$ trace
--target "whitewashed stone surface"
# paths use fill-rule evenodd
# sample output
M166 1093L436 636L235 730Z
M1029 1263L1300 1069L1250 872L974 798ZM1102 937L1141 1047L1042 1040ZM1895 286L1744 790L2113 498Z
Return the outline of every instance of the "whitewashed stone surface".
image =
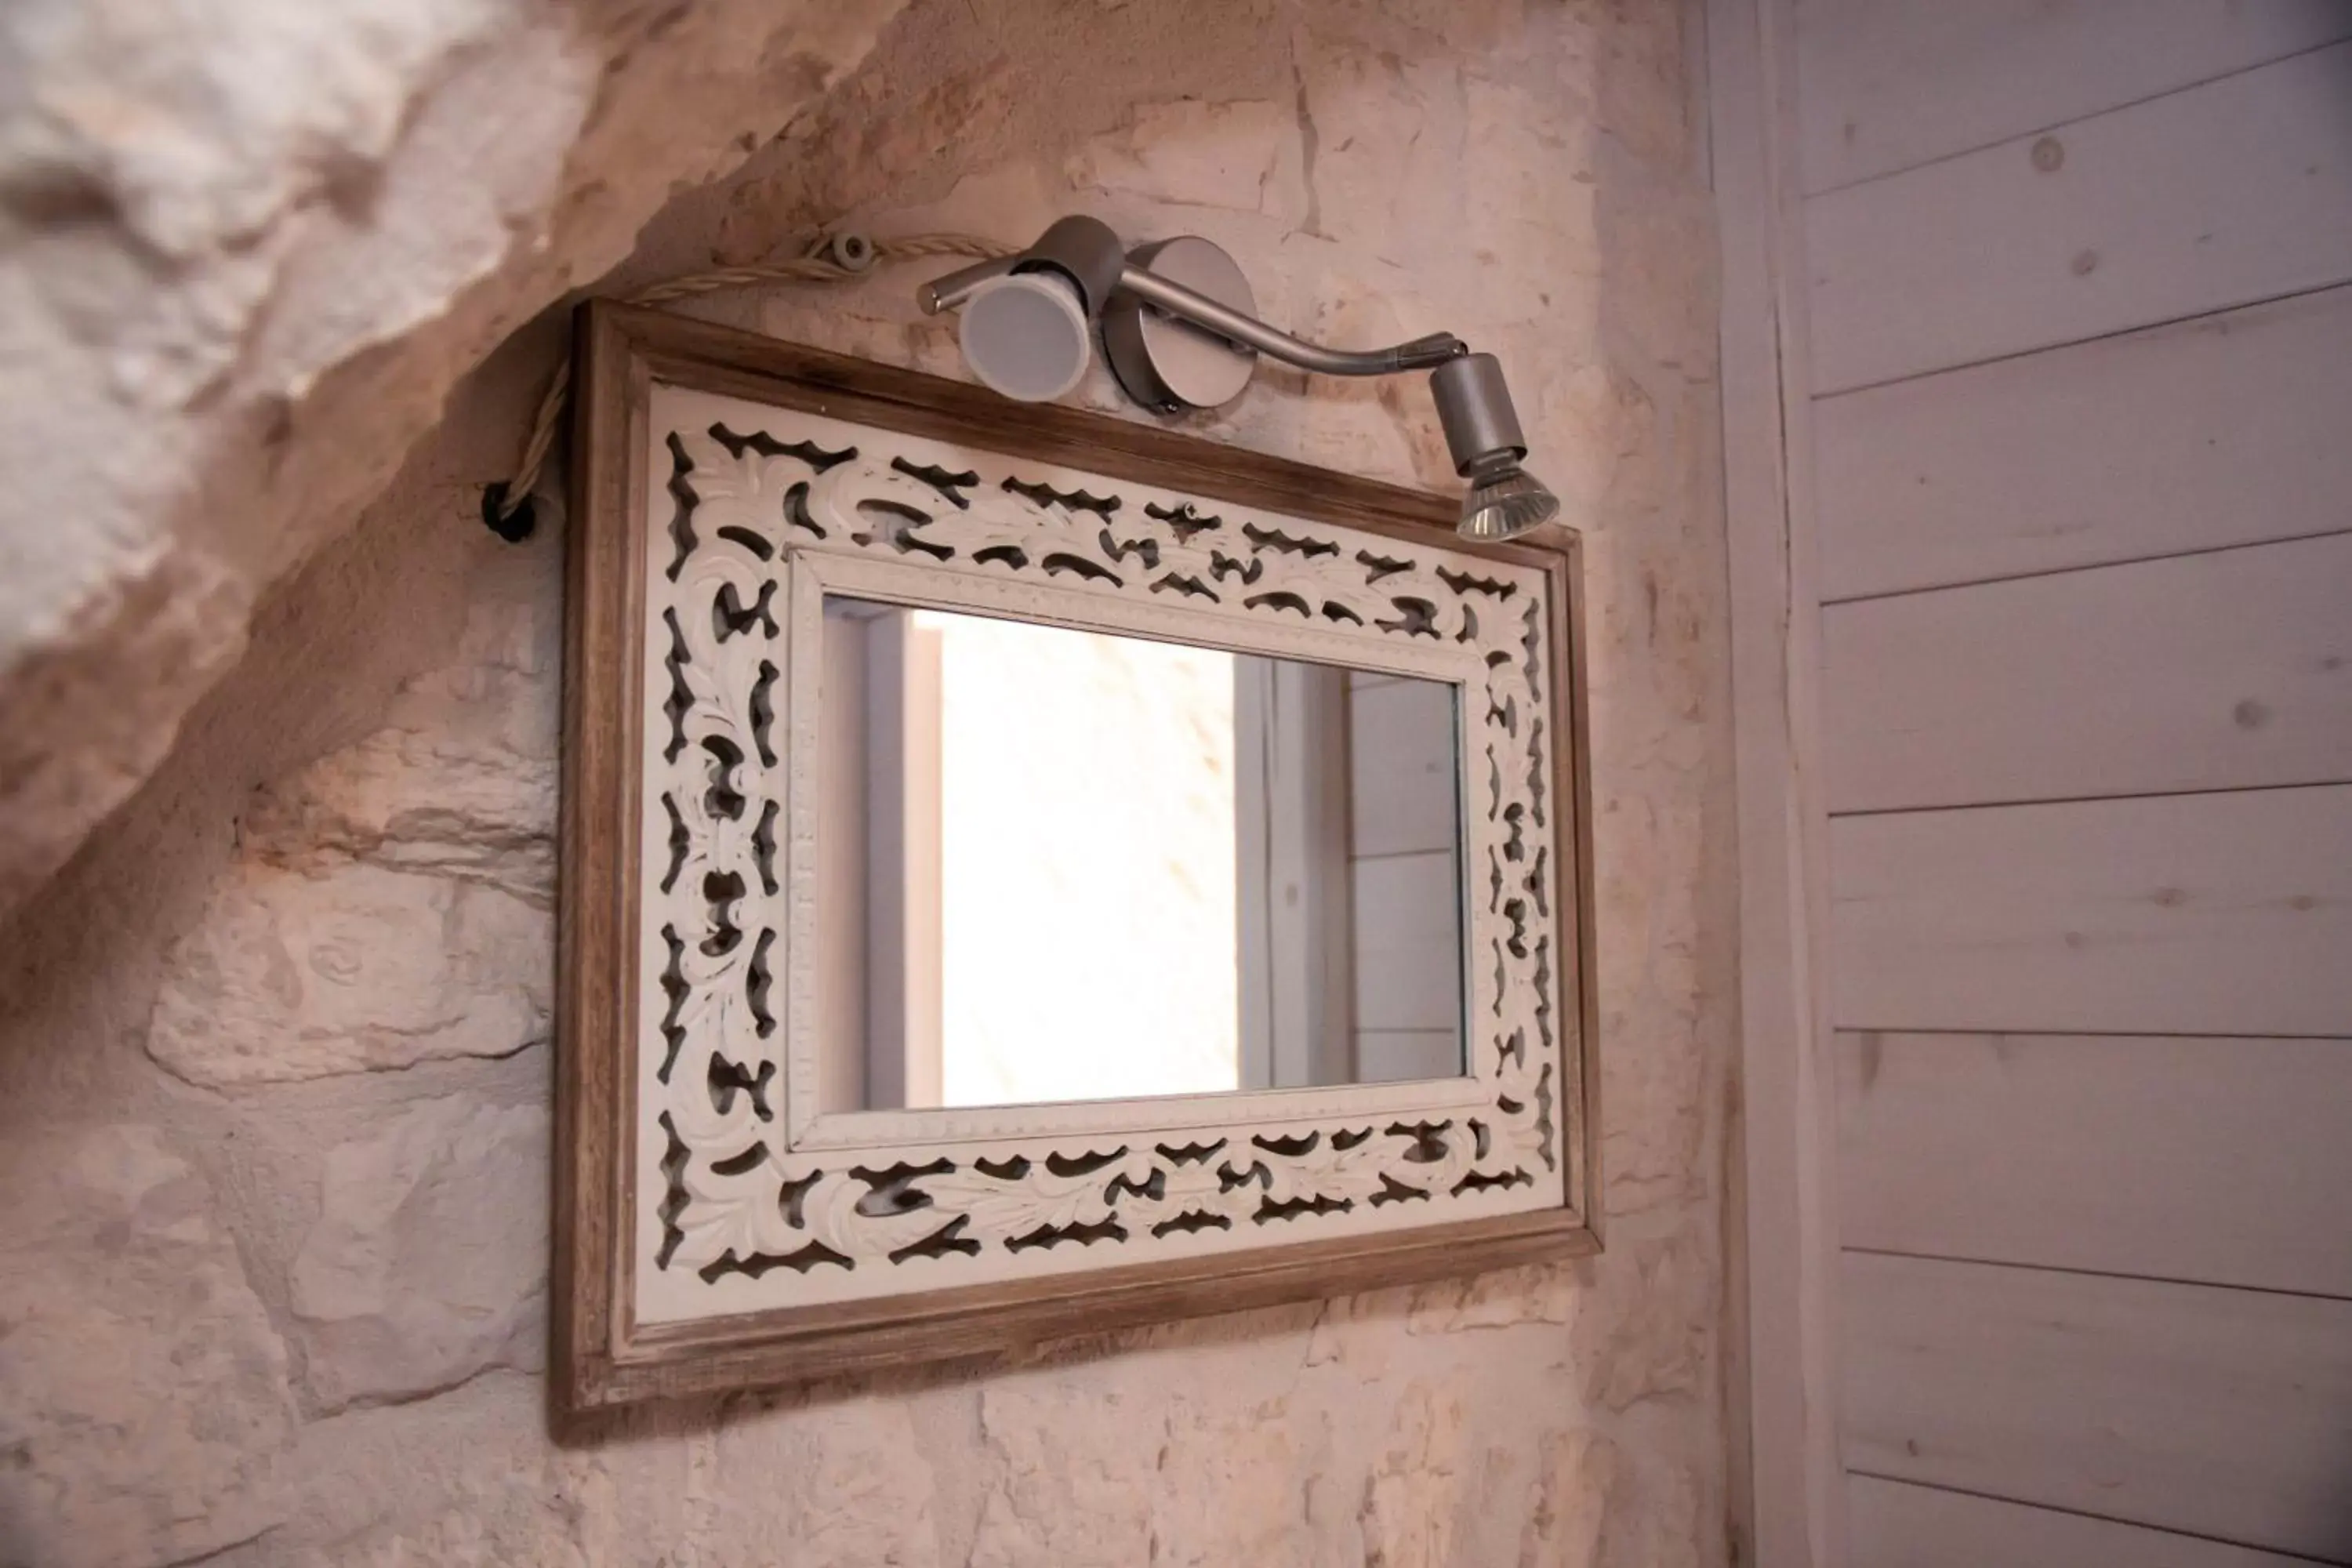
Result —
M218 890L203 924L175 952L149 1041L155 1060L189 1081L219 1086L404 1067L436 1058L503 1056L547 1035L548 952L552 928L547 912L491 887L348 862L311 873L253 865L239 867Z
M809 1410L790 1422L744 1421L718 1434L710 1485L689 1489L688 1496L709 1536L724 1541L748 1487L765 1485L771 1492L760 1506L762 1517L809 1562L868 1563L889 1568L936 1568L940 1562L932 1468L919 1455L918 1428L905 1403L862 1401L835 1407Z
M229 0L206 11L32 0L0 21L0 333L37 391L0 440L15 487L0 514L0 905L160 768L0 933L0 1563L762 1568L780 1563L1713 1568L1727 1563L1721 1206L1735 1005L1727 703L1707 198L1690 93L1700 58L1695 9L1584 0L971 0L855 5L415 0L296 7ZM520 438L562 322L544 320L459 382L530 310L636 251L604 289L761 254L820 220L1018 238L1077 208L1141 238L1200 231L1234 251L1270 319L1349 345L1448 328L1504 353L1535 455L1587 538L1609 1250L1601 1258L1115 1334L1015 1360L636 1411L556 1437L542 1409L561 537L492 541L473 510ZM1314 382L1269 365L1238 404L1181 426L1202 437L1435 489L1452 482L1421 384ZM960 376L951 322L919 317L903 268L854 287L711 298L701 313L824 346ZM1098 368L1074 400L1133 416Z
M147 1568L213 1552L260 1533L282 1517L269 1486L272 1464L294 1425L283 1350L215 1212L216 1195L151 1125L112 1124L37 1139L10 1138L0 1159L8 1197L0 1209L0 1561L49 1568Z
M536 1368L543 1363L547 1265L542 1239L546 1215L549 1118L541 1106L490 1107L455 1096L419 1103L396 1116L380 1134L332 1149L326 1158L320 1216L293 1261L290 1300L306 1354L308 1385L330 1410L361 1399L410 1397L441 1389L493 1366Z
M147 1039L153 1058L188 1081L214 1087L402 1068L437 1058L507 1056L548 1037L551 1006L556 665L547 623L495 602L473 610L455 663L413 679L394 699L384 727L258 795L240 823L236 863L219 881L205 917L173 950Z
M485 595L469 610L450 660L411 679L391 702L382 729L302 768L281 784L262 791L240 825L247 858L274 867L310 868L352 859L392 869L485 883L532 906L551 909L555 891L551 826L557 799L557 605L527 599L520 605Z

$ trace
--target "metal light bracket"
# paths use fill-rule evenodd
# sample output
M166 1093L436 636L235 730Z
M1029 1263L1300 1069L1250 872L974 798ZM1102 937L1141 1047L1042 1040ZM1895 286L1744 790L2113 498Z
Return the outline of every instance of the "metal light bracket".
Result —
M1473 354L1462 339L1443 331L1378 350L1340 350L1308 342L1259 321L1249 283L1229 253L1203 237L1184 235L1126 251L1115 232L1097 219L1075 215L1055 221L1031 247L1014 257L978 263L921 286L917 298L926 314L951 310L996 279L1035 270L1056 274L1076 290L1087 316L1098 326L1106 358L1123 390L1143 406L1166 415L1221 406L1245 390L1260 353L1315 374L1354 377L1433 370L1432 390L1457 473L1473 482L1461 523L1465 534L1505 538L1555 516L1557 500L1518 466L1528 448L1497 362L1492 354Z

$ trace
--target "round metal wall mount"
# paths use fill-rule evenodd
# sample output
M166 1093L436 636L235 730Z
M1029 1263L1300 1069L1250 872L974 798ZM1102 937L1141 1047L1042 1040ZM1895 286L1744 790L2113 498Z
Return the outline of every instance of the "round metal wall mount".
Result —
M1114 295L1102 313L1101 331L1107 361L1122 387L1136 402L1164 415L1217 407L1244 392L1255 367L1256 353L1163 313L1123 290ZM1255 315L1254 294L1236 262L1218 246L1200 237L1181 236L1138 247L1129 255L1129 264L1181 285L1244 314Z

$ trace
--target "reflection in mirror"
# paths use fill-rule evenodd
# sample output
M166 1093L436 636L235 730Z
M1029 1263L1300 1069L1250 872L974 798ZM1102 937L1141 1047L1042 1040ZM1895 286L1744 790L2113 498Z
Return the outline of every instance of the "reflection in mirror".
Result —
M829 595L824 604L818 854L820 1099L825 1111L977 1106L1165 1096L1454 1077L1465 1072L1457 689L1450 683Z

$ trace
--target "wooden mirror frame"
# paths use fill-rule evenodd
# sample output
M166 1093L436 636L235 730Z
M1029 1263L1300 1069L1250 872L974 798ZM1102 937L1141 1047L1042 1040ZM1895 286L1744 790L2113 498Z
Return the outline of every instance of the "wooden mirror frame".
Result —
M1591 827L1578 538L1477 544L1453 535L1454 502L1062 406L1014 405L982 389L631 307L592 301L578 315L564 702L551 1394L560 1412L1011 1351L1044 1339L1582 1255L1601 1248ZM814 1002L813 937L814 621L825 590L1453 680L1461 689L1468 1071L1457 1079L1019 1108L816 1115L805 1047Z

